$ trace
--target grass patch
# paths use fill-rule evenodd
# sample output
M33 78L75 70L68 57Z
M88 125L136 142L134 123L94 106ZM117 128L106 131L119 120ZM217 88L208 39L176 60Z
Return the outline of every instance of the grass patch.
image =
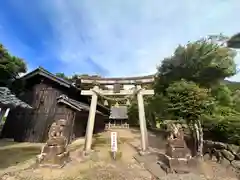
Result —
M123 143L122 144L130 141L132 139L124 137L119 137L121 138L118 138L119 143Z
M4 169L9 167L11 166L15 166L22 163L23 162L31 159L36 158L36 155L40 154L42 147L46 144L44 143L26 143L28 142L23 143L19 143L11 141L3 140L1 140L0 143L0 169ZM82 147L84 143L83 142L82 140L79 140L68 146L68 150L71 152L72 151L74 151Z
M2 148L6 146L13 145L17 144L17 143L13 141L1 140L0 141L0 148Z
M30 146L26 147L18 147L6 148L0 149L0 169L9 168L7 167L17 165L20 163L30 159L36 157L36 155L40 153L40 151L39 147L35 147Z
M83 147L85 140L83 139L78 139L74 140L71 144L68 145L68 151L72 152L73 151L74 151Z
M11 166L15 166L27 160L29 160L36 157L36 155L40 153L42 145L44 144L40 143L21 143L5 140L4 139L0 141L0 169L4 169L9 167Z
M110 141L108 139L104 138L97 137L99 138L95 138L93 141L92 146L93 149L98 146L103 146L111 144L110 143Z
M71 146L71 144L70 144L67 149L68 149L68 151L72 152L83 147L83 144L75 144Z
M116 154L116 159L114 160L120 160L122 156L122 152L121 151L117 151ZM109 156L110 154L111 159L113 159L113 152L111 151L109 151Z
M98 136L96 136L93 141L92 146L93 149L97 147L108 146L110 147L111 142L111 138L109 136L109 138ZM118 142L118 146L119 145L123 144L131 140L130 138L122 137L118 137L117 142Z

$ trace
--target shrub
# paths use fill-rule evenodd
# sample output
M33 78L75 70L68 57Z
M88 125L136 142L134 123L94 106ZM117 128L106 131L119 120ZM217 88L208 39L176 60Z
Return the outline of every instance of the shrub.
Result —
M215 116L210 117L208 116L204 116L202 120L203 120L203 124L204 138L216 141L220 141L226 143L235 144L240 145L240 123L239 116L223 116L225 117L219 116Z

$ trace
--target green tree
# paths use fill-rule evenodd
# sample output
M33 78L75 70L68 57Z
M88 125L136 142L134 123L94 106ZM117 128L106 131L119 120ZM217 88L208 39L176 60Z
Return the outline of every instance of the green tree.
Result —
M164 59L161 65L158 69L155 86L156 92L161 92L168 87L168 85L183 78L184 79L198 83L202 86L209 87L217 84L225 78L230 77L236 74L236 65L234 59L236 52L228 48L218 44L208 39L205 39L194 42L190 42L185 46L179 46L175 51L173 56L169 58Z
M230 77L236 74L236 66L234 59L236 52L224 46L223 43L218 43L224 38L210 38L203 39L194 42L190 42L185 46L178 46L172 56L163 60L162 64L158 68L157 76L155 81L154 88L156 94L162 94L169 100L165 104L165 109L172 118L179 119L184 119L193 127L196 140L197 149L197 154L201 156L202 148L203 136L201 122L201 116L208 113L212 114L216 111L220 112L220 110L228 112L229 108L224 107L230 105L232 101L231 94L228 88L222 85L221 84L226 77ZM226 112L222 112L223 115Z
M27 69L26 64L23 59L17 57L10 54L6 48L1 44L0 45L0 85L9 87L12 89L21 89L20 87L21 83L17 81L13 81L16 80L20 73L26 73Z
M69 76L68 78L64 73L56 73L56 76L63 79L68 80L70 80Z
M190 124L191 124L194 129L196 141L197 149L197 155L202 156L203 136L201 118L202 114L208 114L212 111L213 107L213 98L211 98L210 93L208 89L200 88L197 84L193 82L189 82L185 80L181 80L171 84L166 90L166 95L168 99L168 103L166 109L169 114L172 114L175 119L180 119L180 118L185 120Z
M129 122L127 122L131 125L139 125L139 121L138 118L139 120L138 113L138 105L136 99L133 99L130 106L128 106L128 116Z
M240 47L240 33L238 33L232 36L232 37L227 40L227 45L228 47L233 48L239 49Z
M228 87L226 84L219 84L218 86L212 87L212 89L211 93L216 100L219 104L219 105L224 106L232 106L233 104L233 99L232 92Z

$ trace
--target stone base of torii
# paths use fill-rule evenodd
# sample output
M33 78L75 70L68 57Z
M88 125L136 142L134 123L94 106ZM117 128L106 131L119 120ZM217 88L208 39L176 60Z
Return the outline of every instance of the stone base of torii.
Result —
M93 131L94 127L96 110L98 97L98 93L106 96L109 95L129 95L134 94L135 90L121 90L117 93L112 90L100 90L98 86L94 86L94 88L89 90L84 90L80 93L83 95L91 96L91 101L89 113L87 126L85 138L84 154L86 155L91 154L92 150L91 148L92 144ZM140 154L143 155L147 153L148 145L148 138L146 122L145 116L144 103L143 95L153 95L155 91L151 90L147 90L143 89L140 85L137 85L137 96L138 104L139 116L139 120L141 135L141 149Z

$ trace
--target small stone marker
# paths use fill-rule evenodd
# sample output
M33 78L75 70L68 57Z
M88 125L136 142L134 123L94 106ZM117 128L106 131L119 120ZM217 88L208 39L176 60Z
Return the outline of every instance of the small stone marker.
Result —
M111 150L113 157L114 160L116 160L117 145L117 132L111 132Z

